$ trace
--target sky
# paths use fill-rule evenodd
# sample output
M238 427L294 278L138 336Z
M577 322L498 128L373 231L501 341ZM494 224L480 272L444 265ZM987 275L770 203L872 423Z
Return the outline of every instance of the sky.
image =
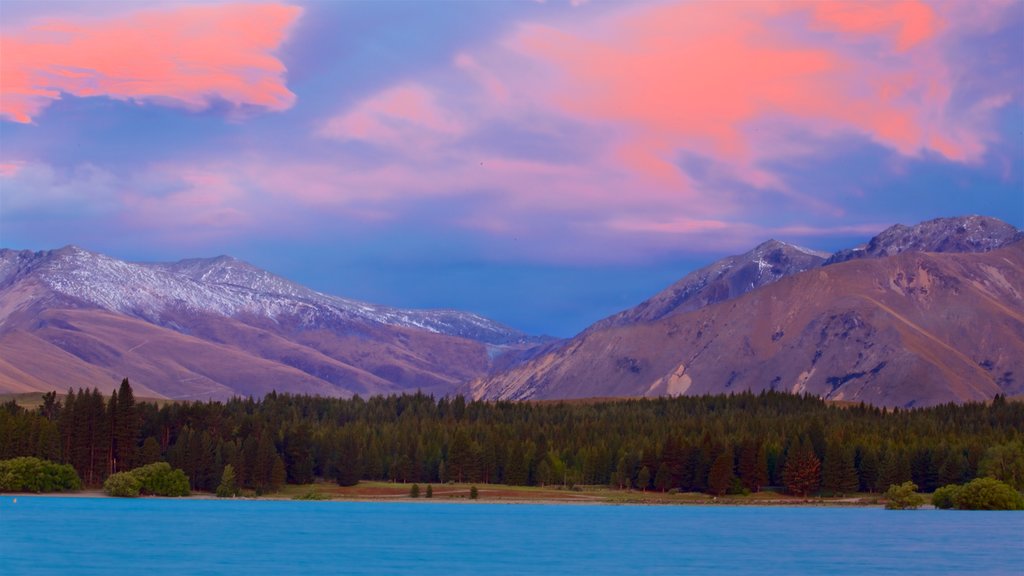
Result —
M322 291L393 306L468 309L532 333L569 337L594 321L645 299L696 268L773 238L829 252L863 242L889 225L963 214L984 214L1024 228L1024 1L892 2L599 2L549 0L545 2L59 2L3 0L0 4L0 247L41 250L72 244L127 260L154 261L229 254Z

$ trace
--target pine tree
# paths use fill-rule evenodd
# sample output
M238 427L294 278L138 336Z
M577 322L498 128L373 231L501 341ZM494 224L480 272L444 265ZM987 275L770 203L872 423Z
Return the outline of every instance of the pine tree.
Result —
M744 487L753 492L758 492L762 486L766 485L768 481L768 471L767 454L765 446L762 442L748 441L743 444L740 453L738 465L738 473Z
M286 484L286 474L284 462L281 457L275 454L274 456L269 479L268 486L271 491L278 491Z
M120 471L117 460L117 419L118 415L117 404L118 404L117 391L113 391L107 406L106 416L107 420L107 430L111 431L110 438L107 448L107 475Z
M837 439L827 443L825 459L822 465L822 488L834 495L840 495L855 492L860 484L854 464L854 456L852 450L844 446Z
M783 480L788 491L795 495L804 497L818 490L821 482L821 464L809 442L801 439L797 445L792 448L787 456L785 466L783 470Z
M650 470L647 466L643 466L640 470L638 474L637 481L638 488L645 492L649 485L651 479L651 475Z
M137 463L140 466L150 464L161 460L161 455L159 442L157 440L154 436L148 436L144 442L142 448L138 454Z
M459 428L455 433L448 450L447 464L446 468L451 478L457 482L461 483L467 478L472 456L470 443L468 435L464 429ZM458 400L460 397L456 399L456 405L458 405Z
M654 481L654 485L656 489L662 492L665 492L672 488L672 479L669 467L665 462L662 462L657 471Z
M719 496L724 495L731 485L734 478L734 469L733 454L732 450L727 448L716 457L711 466L708 476L708 493Z
M234 467L230 463L224 467L221 479L216 491L216 495L221 498L238 496L240 492L237 485Z
M877 485L879 474L879 463L876 449L871 448L859 447L857 451L859 458L857 465L859 484L859 490L866 492L876 492L878 488Z
M135 463L135 457L139 435L139 421L133 392L128 379L124 377L117 392L116 414L116 427L112 431L116 447L115 459L119 470L129 470Z

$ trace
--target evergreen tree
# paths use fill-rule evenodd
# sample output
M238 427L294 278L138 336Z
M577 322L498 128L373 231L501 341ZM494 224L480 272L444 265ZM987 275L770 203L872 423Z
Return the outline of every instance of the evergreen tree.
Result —
M799 443L791 449L787 456L785 466L783 470L783 478L787 490L794 495L804 497L818 490L821 482L821 464L809 442L802 439Z
M338 444L338 457L337 468L335 472L337 483L342 486L352 486L357 484L363 473L363 467L359 448L356 440L351 434L343 434Z
M161 460L161 454L159 442L157 440L154 436L148 436L144 442L137 459L140 466L150 464Z
M911 482L911 475L909 462L904 453L895 447L891 446L886 451L881 461L879 468L879 474L877 484L879 490L886 489L892 485L901 485L907 482Z
M448 450L447 464L446 468L451 478L457 482L461 483L467 478L471 463L472 456L469 438L467 432L460 427L455 433ZM459 405L460 396L456 400L455 405ZM464 407L464 399L462 404Z
M822 464L822 488L832 495L842 495L856 491L859 486L859 480L854 462L854 455L852 449L842 445L839 440L832 440L826 444L825 460Z
M876 449L860 446L857 450L858 461L857 466L859 489L864 492L876 492L879 473L879 463Z
M731 449L724 449L715 459L710 469L708 477L708 493L718 496L724 495L731 485L735 477L733 472L734 468L733 453Z
M654 481L654 485L656 489L662 492L665 492L672 488L672 477L668 465L664 462L662 462L657 471Z
M139 435L139 421L133 392L128 379L124 377L116 394L116 424L112 434L116 448L115 459L117 463L116 468L126 470L130 469L134 465Z
M643 466L640 470L638 474L637 481L638 488L645 492L649 485L651 480L650 470L647 466Z
M759 492L762 486L766 485L768 481L768 469L767 454L765 446L762 442L748 441L742 445L739 458L738 467L739 477L744 487L753 492Z
M231 464L227 464L224 468L221 479L216 491L216 495L221 498L238 496L240 492L237 485L235 472L234 468Z
M280 490L284 485L286 481L286 475L285 466L282 458L276 454L274 455L268 485L270 490L275 492Z

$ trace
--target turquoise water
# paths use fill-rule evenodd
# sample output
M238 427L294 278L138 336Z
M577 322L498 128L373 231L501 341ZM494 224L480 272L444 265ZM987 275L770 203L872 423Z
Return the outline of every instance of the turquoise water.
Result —
M1024 563L1024 513L931 511L894 512L875 509L694 506L606 506L502 504L390 503L63 498L4 496L0 498L0 574L140 574L148 576L167 574L492 574L761 574L1022 574Z

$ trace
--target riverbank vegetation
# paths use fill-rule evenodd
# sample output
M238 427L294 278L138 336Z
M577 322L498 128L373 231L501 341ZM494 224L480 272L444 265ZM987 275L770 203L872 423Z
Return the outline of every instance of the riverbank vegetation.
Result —
M421 394L368 398L336 399L272 393L262 399L235 399L225 402L136 403L127 380L110 399L93 390L70 391L62 398L50 393L33 410L9 403L0 408L0 459L30 455L70 465L88 486L101 486L108 476L162 460L183 471L192 490L233 494L243 489L258 494L324 479L348 487L362 480L443 485L448 482L543 487L605 486L644 493L704 493L712 497L756 493L768 486L803 497L885 492L889 486L911 481L925 492L991 475L1020 491L1024 486L1024 404L998 399L990 404L947 405L923 409L889 411L865 405L833 406L815 398L776 393L628 400L527 403L467 401L461 397L439 399Z

